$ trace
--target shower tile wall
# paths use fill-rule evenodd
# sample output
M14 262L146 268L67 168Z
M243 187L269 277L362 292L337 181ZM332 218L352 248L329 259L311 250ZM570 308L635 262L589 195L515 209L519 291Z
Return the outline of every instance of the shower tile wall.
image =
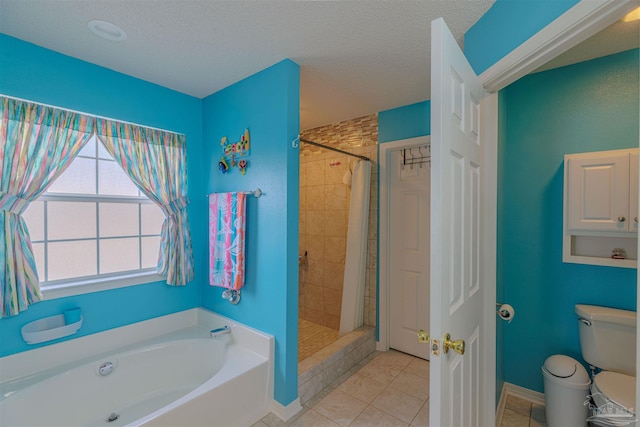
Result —
M300 267L299 314L301 318L339 330L349 208L350 188L342 182L348 167L352 168L356 158L305 144L301 144L300 161L300 256L307 252L307 264ZM302 138L372 158L371 195L369 220L367 269L365 289L365 325L375 326L376 312L377 222L377 157L378 119L376 114L303 131Z

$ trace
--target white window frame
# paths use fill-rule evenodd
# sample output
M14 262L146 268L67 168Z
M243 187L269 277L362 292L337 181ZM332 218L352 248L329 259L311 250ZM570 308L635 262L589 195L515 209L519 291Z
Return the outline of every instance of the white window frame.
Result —
M138 262L142 261L142 238L159 236L159 234L142 234L142 221L141 204L155 204L144 195L134 196L120 196L93 194L77 194L51 193L45 192L33 202L44 202L43 215L44 238L30 241L33 243L44 244L44 271L39 271L40 289L45 300L60 298L76 295L101 291L161 281L166 278L156 273L156 267L87 276L49 281L47 276L48 272L48 244L57 242L82 241L95 241L97 246L97 271L100 272L100 264L99 241L104 240L123 238L139 238L139 253ZM65 239L49 239L47 231L47 202L73 202L96 203L96 237ZM138 234L125 236L107 237L100 237L99 212L99 203L124 203L138 205ZM96 145L101 143L100 139L94 135ZM95 157L90 159L97 161L107 159ZM96 188L98 185L98 175L96 175Z

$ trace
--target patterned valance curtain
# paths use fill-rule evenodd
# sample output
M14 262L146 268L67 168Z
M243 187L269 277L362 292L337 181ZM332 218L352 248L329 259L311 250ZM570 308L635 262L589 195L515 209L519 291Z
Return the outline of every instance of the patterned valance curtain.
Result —
M157 271L166 278L167 285L184 285L194 278L193 257L187 211L188 200L187 196L186 147L184 135L177 134L104 119L97 119L96 132L107 150L116 160L141 191L161 208L165 216L161 233L161 239Z
M93 134L93 118L65 110L0 96L0 300L2 304L1 317L11 316L27 309L29 305L42 299L36 267L29 234L22 214L31 202L41 195L48 187L69 165Z

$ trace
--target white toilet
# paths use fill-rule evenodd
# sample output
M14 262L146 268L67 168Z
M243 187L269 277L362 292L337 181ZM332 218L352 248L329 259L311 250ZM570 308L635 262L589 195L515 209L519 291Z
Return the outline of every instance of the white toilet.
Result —
M596 425L620 425L620 422L635 419L635 387L636 365L636 312L597 306L576 304L575 309L579 322L579 334L581 350L583 358L592 368L592 373L597 369L603 370L593 376L590 392L598 408L589 420Z

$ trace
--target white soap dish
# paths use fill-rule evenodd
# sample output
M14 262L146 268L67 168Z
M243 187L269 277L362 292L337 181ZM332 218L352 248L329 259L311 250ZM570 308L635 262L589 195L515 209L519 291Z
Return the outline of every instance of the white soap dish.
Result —
M24 340L29 344L34 344L57 339L71 335L77 332L82 325L83 321L82 317L76 322L70 324L66 324L64 314L48 317L31 322L25 325L21 329L21 333Z

